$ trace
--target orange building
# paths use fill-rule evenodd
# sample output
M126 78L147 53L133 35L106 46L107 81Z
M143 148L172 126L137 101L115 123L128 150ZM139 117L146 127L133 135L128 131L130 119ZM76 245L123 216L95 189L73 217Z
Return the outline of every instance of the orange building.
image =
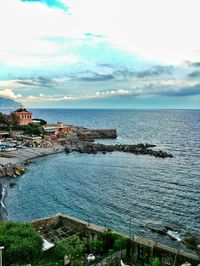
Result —
M62 124L62 122L57 122L56 128L57 134L63 134L72 132L72 127L68 126Z
M29 125L27 124L32 123L32 112L28 112L25 108L20 108L15 111L11 113L12 118L18 123L16 124L23 125Z

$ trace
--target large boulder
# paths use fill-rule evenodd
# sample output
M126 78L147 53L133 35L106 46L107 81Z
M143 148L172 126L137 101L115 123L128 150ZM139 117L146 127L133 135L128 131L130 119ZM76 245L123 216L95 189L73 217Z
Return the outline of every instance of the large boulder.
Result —
M168 230L167 229L164 225L156 223L149 223L144 226L153 232L156 233L157 233L161 235L166 235Z
M0 177L6 176L5 175L5 171L4 167L0 165Z
M14 169L15 175L19 176L23 174L24 173L26 169L22 166L18 167L17 167Z
M11 177L15 176L14 165L11 163L9 163L5 165L4 169L5 171L5 175L9 177Z
M198 249L198 247L200 244L200 239L199 239L195 236L185 236L187 237L183 237L181 241L181 242L189 248L192 249L196 249L194 250Z

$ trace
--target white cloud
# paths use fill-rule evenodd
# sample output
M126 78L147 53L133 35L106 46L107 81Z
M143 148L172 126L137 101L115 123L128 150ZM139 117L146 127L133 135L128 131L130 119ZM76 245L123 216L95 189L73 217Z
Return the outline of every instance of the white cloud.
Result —
M162 61L170 63L178 63L187 58L195 58L200 47L200 38L198 34L200 22L199 10L200 10L200 0L170 0L166 1L162 0L153 0L149 1L145 0L103 0L99 1L87 0L63 0L70 5L72 15L87 28L94 32L105 34L110 42L127 50L138 54L148 59Z
M194 59L199 56L200 42L199 32L200 18L199 14L200 6L200 0L170 0L166 1L156 0L146 1L148 0L95 0L63 0L70 8L70 14L60 9L51 8L38 2L22 2L18 0L5 0L0 5L0 34L1 38L0 47L0 61L10 66L38 66L55 65L65 63L77 63L81 59L76 55L70 52L70 46L76 45L81 50L81 44L84 38L84 34L89 32L106 36L105 40L114 46L119 47L131 53L135 53L147 59L173 63L180 63L180 61L188 59ZM63 43L49 41L53 37L75 38L75 42L71 44L67 41ZM86 41L90 44L96 42L90 38Z
M20 94L16 94L10 89L6 89L4 90L0 90L0 96L6 97L9 98L16 100L23 98L22 97L22 95Z
M1 38L0 47L0 62L1 62L8 66L21 67L54 66L65 63L69 64L78 62L78 56L67 51L63 51L63 47L58 43L49 41L48 38L59 36L77 37L81 35L73 32L73 27L69 22L70 16L61 10L50 8L37 2L27 3L16 0L7 0L0 4L0 34Z
M12 89L16 88L23 87L23 85L18 83L18 81L16 80L0 80L0 90L3 89Z
M96 92L96 96L99 97L110 97L119 95L120 96L129 94L129 90L123 89L117 89L119 90L114 90L98 91Z

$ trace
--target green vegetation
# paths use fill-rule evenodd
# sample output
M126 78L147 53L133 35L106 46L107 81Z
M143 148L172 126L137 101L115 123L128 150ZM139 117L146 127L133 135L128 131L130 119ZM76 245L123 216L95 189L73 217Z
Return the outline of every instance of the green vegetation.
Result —
M77 266L86 265L86 254L93 253L99 259L109 255L117 251L128 247L128 240L119 234L113 233L109 230L99 236L99 238L89 243L86 239L78 236L77 235L66 238L56 242L54 247L47 251L42 252L42 239L40 236L30 224L24 223L7 222L0 224L0 246L4 246L3 255L3 265L5 266L13 264L21 265L30 263L34 266L43 266L47 265L58 266L63 265L64 258L65 254L69 257L71 266ZM154 260L151 265L147 264L144 266L159 266Z
M110 250L116 251L119 250L126 248L128 243L128 239L118 234L114 233L113 233L110 231L106 231L103 235L103 239L104 253L108 252Z
M20 126L22 125L18 125L14 127L13 126L13 130L23 130L25 134L30 135L38 135L36 136L43 134L43 127L41 125L37 124L28 124L30 125Z
M160 263L159 259L155 257L156 258L153 258L151 262L151 266L160 266Z
M48 265L49 266L63 266L63 257L62 259L58 259L54 252L54 248L50 249L44 252L42 252L41 256L32 263L33 266L44 266Z
M0 246L4 246L3 256L4 260L4 265L8 265L16 263L21 264L30 263L36 259L41 253L42 249L42 239L40 236L31 225L26 223L5 222L0 224Z
M151 263L146 263L143 265L148 266L160 266L160 262L158 258L157 257L153 257L150 262Z
M91 249L94 254L101 254L99 255L106 254L110 254L116 251L121 250L128 247L128 239L118 234L114 233L113 233L109 230L105 232L104 232L101 238L101 240L93 240L91 243Z
M103 250L104 244L102 240L101 240L95 239L97 240L93 240L91 243L91 249L94 254L103 254Z
M81 258L84 254L86 250L86 241L83 237L83 239L81 239L77 236L73 236L68 238L67 238L57 242L55 248L54 247L54 252L58 259L60 259L64 257L64 255L66 255L70 258L71 262L71 265L81 265Z
M11 126L12 126L12 121L11 116L3 114L0 112L0 129L2 130L9 131Z
M34 124L31 124L27 125L24 129L25 134L32 135L39 135L43 134L43 129L40 125Z
M47 123L45 120L41 119L34 119L38 121L37 125L32 123L32 124L21 126L23 125L18 125L18 120L13 116L4 114L0 112L0 130L9 131L12 129L13 130L23 130L25 134L32 135L40 135L44 133L43 127L41 127Z

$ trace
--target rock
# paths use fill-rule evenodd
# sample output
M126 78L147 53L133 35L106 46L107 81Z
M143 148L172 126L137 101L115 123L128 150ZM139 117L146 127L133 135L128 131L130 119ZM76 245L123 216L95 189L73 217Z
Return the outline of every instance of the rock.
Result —
M24 165L28 165L33 162L30 160L26 160L24 163Z
M200 245L200 241L197 237L193 236L185 236L187 237L183 237L181 241L181 242L189 248L192 249L196 249L194 250L198 249L198 245Z
M15 181L10 181L9 183L10 187L12 187L17 184L16 183Z
M100 144L82 141L78 141L73 144L71 143L67 145L66 144L65 150L68 154L69 153L73 151L76 151L80 153L87 153L91 154L91 153L95 154L98 152L102 152L106 153L107 152L111 152L115 151L132 153L137 154L149 155L162 158L173 157L173 155L166 152L160 150L158 151L152 150L148 148L151 144L142 144L142 143L135 145L124 145L126 144L120 145L110 145Z
M8 177L12 177L19 176L23 174L25 172L26 168L21 164L16 165L11 163L9 163L4 166L0 166L0 177L6 176Z
M5 172L5 175L9 177L13 177L15 175L14 168L13 164L9 163L7 164L6 164L4 168Z
M0 166L0 177L4 177L5 175L5 170L3 166Z
M117 138L117 133L116 129L93 129L83 128L77 127L76 129L76 133L80 141L85 141L92 142L96 139L100 139L101 138L105 139L110 138Z
M153 232L157 233L161 235L165 235L167 234L167 230L165 226L161 224L157 224L149 223L144 226Z
M24 173L26 169L23 167L16 167L18 168L14 168L16 169L14 170L16 175L19 176L23 174Z

